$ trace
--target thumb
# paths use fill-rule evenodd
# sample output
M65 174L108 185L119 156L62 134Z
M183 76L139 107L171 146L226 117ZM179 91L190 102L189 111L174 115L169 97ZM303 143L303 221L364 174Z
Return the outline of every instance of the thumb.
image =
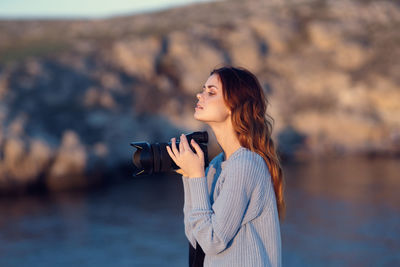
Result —
M196 143L194 139L192 139L191 142L192 145L196 151L196 152L199 156L202 161L204 161L204 154L202 150L198 144Z
M175 169L175 172L184 176L187 176L185 172L181 169L177 169L176 171Z

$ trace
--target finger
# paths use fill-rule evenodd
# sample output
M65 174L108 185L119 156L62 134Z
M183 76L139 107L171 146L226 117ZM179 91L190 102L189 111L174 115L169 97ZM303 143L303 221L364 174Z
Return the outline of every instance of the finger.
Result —
M178 169L174 171L177 172L175 173L182 174L182 170L180 169Z
M181 136L181 142L183 146L185 151L188 150L186 151L190 150L190 148L186 137L183 133Z
M179 152L176 146L175 139L175 137L173 137L172 139L171 137L172 150L175 156L175 157L179 155Z
M204 154L202 150L195 140L193 139L192 138L191 143L200 159L203 161L204 161Z
M180 153L183 153L185 150L184 144L183 135L180 136L179 149Z
M172 149L168 146L166 146L166 149L170 157L175 161L176 161L176 157L175 156L171 150Z
M174 171L177 173L183 175L185 174L183 170L182 169L178 169Z

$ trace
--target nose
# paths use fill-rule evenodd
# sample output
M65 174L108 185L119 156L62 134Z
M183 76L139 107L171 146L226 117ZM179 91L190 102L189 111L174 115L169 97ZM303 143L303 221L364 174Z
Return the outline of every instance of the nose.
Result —
M197 93L196 96L200 101L200 99L202 95L202 93Z

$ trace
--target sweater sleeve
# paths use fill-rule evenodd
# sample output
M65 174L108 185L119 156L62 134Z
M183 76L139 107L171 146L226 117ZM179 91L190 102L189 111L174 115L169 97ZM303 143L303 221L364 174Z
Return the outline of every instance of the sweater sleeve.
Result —
M191 199L191 194L189 186L189 179L192 179L186 176L182 175L182 179L184 191L184 204L183 208L184 216L184 220L185 234L188 239L194 248L196 248L196 242L195 238L192 233L192 228L190 224L188 219L189 217L188 215L192 208ZM209 168L209 166L208 166L205 171L205 175L207 176Z
M188 215L188 220L192 229L192 233L206 254L217 254L226 249L229 243L235 236L240 228L249 203L252 190L252 185L254 180L261 175L259 166L252 160L245 157L243 158L237 158L230 162L229 166L226 166L226 176L221 189L220 193L212 206L211 206L205 177L189 178L188 182L191 194L191 210Z
M189 212L192 208L191 203L190 190L188 182L189 178L183 175L182 176L183 185L184 191L184 204L183 208L184 216L184 220L185 234L188 239L194 248L196 248L196 242L194 237L192 233L190 225L188 221L188 214Z

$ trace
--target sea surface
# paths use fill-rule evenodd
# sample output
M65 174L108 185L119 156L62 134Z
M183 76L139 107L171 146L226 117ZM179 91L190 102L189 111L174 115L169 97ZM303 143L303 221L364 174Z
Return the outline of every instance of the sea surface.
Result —
M115 185L95 189L88 192L70 192L7 198L0 198L0 267L12 266L97 266L188 266L188 242L184 234L183 213L183 189L180 175L170 175L135 178L129 173L126 179ZM314 161L284 163L287 216L281 225L283 266L400 266L400 159L373 159L348 158Z

